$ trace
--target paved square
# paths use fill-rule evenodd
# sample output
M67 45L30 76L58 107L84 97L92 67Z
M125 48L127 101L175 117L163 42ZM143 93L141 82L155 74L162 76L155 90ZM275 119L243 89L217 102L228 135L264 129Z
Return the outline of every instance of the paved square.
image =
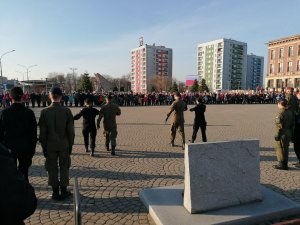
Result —
M104 148L103 128L101 127L97 135L96 157L92 158L84 151L83 138L81 132L82 120L75 121L76 133L76 138L72 156L71 183L73 183L72 177L77 176L80 190L82 205L83 224L148 224L152 222L148 220L147 211L139 199L138 192L144 188L167 186L183 183L184 168L183 161L183 152L179 146L174 148L169 146L170 124L165 125L164 120L169 108L168 106L155 106L151 107L121 107L122 114L118 119L118 144L116 156L111 156ZM290 165L290 171L273 170L272 166L276 160L273 148L274 126L274 117L277 111L277 105L208 105L206 115L208 124L207 131L208 141L236 140L241 139L259 139L261 147L261 183L297 202L300 203L300 171ZM30 171L30 181L35 188L38 199L38 207L34 215L27 220L25 224L73 224L73 198L63 202L55 202L50 199L51 189L47 185L47 176L44 166L44 158L39 144ZM191 136L194 113L187 111L185 115L186 122L185 129L187 143ZM290 162L297 160L291 148L290 157ZM40 109L35 109L36 116L39 117ZM72 109L73 114L79 111L79 108ZM180 140L176 138L176 143L180 145ZM200 140L200 132L196 141Z

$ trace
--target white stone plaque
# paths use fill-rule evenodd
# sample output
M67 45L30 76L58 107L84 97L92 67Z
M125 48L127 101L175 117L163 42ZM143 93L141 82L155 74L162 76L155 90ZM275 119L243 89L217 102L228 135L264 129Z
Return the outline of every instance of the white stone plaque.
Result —
M260 183L259 154L259 140L242 140L240 141L231 141L208 143L187 144L185 148L185 173L184 196L184 207L191 213L198 213L238 205L262 200L262 193Z

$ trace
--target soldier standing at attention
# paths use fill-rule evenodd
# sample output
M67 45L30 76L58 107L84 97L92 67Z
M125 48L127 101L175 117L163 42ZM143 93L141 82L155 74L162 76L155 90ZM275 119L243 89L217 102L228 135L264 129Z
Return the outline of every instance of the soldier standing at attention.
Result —
M204 142L207 142L206 131L206 126L207 124L205 118L206 105L202 103L202 98L200 95L196 100L197 105L195 107L190 109L191 112L195 112L195 117L193 127L193 132L191 142L193 144L196 139L197 133L200 127L201 130L202 138L203 143Z
M180 136L181 134L182 140L182 147L183 151L185 147L185 142L184 123L184 111L188 110L187 109L187 106L185 102L181 100L181 96L179 92L176 92L174 96L175 97L175 101L172 103L171 108L165 120L166 123L169 117L172 113L174 110L174 115L172 124L171 129L171 146L174 147L174 142L176 135L177 128L179 131Z
M74 120L77 120L83 117L83 128L82 133L84 137L84 141L86 152L88 152L89 140L90 137L90 140L91 156L94 156L95 144L95 143L97 132L95 120L96 116L99 115L99 111L93 107L93 99L88 97L85 101L85 106L79 113L74 116Z
M287 88L285 98L287 102L287 106L286 108L290 110L294 115L294 117L297 113L298 115L299 106L297 97L295 96L293 92L293 88L289 88L291 87Z
M23 174L24 178L28 181L28 170L32 162L32 158L35 153L37 138L37 124L35 116L32 110L27 108L22 104L21 100L23 96L23 90L19 87L13 87L10 94L13 102L11 107L4 109L0 112L0 142L9 149L10 149L15 162L18 166L18 170Z
M293 114L290 110L286 108L287 106L287 102L284 98L278 102L278 105L279 111L275 119L276 133L274 137L276 142L275 143L275 151L277 156L278 164L273 166L276 169L284 170L288 170L288 162L289 148L289 144L293 135L294 128L295 118Z
M118 105L111 102L113 98L110 94L106 99L106 104L100 108L99 116L97 122L97 127L99 130L102 118L104 118L103 124L104 126L104 135L106 139L105 142L106 147L107 151L110 151L109 147L110 141L111 143L111 155L115 155L116 142L117 132L116 116L117 116L121 115L121 111Z
M53 87L50 91L50 97L52 104L41 111L39 122L40 130L40 140L44 155L46 159L45 166L48 173L48 183L52 188L53 192L52 197L53 200L63 200L72 194L66 189L69 184L69 170L71 162L70 155L72 152L72 148L74 141L75 132L74 131L74 122L72 113L69 108L63 107L60 103L62 96L62 90L58 87ZM59 194L59 186L60 188L61 194ZM60 179L58 178L58 174L60 174Z

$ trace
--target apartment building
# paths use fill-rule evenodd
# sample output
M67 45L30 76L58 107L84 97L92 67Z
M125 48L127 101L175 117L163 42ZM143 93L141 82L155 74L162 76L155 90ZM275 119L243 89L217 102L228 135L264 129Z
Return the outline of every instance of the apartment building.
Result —
M139 47L131 50L131 90L135 93L146 93L150 92L152 87L154 86L164 91L167 87L167 82L172 79L172 49L164 46L160 46L143 44L143 40Z
M246 89L247 59L247 44L236 40L222 38L217 40L199 44L197 50L197 55L198 75L200 80L205 78L206 83L210 90L214 91L217 90L231 90Z
M287 87L291 87L299 89L300 85L300 34L286 37L268 42L268 58L267 71L265 81L265 88L279 90L279 91Z
M264 58L261 56L259 56L252 54L248 55L247 56L247 68L246 85L246 89L255 90L259 87L262 88L263 88L263 78L264 62Z

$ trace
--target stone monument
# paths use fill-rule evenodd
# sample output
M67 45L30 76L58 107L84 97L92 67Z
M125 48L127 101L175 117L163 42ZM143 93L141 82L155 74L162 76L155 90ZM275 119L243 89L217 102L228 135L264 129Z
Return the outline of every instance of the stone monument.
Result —
M198 213L247 203L262 200L262 195L260 183L259 154L259 140L243 140L241 141L233 141L209 143L197 144L189 144L185 150L185 174L184 197L184 207L191 213Z

